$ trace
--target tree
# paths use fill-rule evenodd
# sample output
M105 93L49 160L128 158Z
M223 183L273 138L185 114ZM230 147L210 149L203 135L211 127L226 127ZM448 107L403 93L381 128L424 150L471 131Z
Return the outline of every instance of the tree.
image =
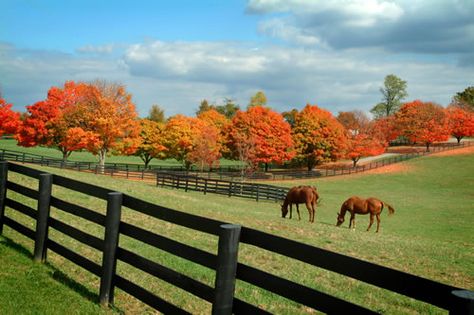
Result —
M230 151L226 144L228 142L227 137L227 132L226 134L227 129L231 122L228 118L214 109L210 109L199 114L197 118L203 121L209 125L214 126L218 130L217 141L218 141L220 150L222 155L228 155Z
M82 120L77 118L77 109L80 104L85 103L91 92L91 87L84 83L76 83L72 81L67 81L62 88L56 87L51 87L48 91L47 98L32 105L27 107L27 111L24 117L23 122L17 134L17 140L19 145L27 147L41 145L56 148L62 153L63 159L65 162L72 152L85 148L92 135L82 129L80 124Z
M192 118L179 114L169 118L164 128L165 131L163 139L163 143L167 150L167 157L176 159L176 160L181 162L188 170L191 164L187 158L188 154L193 150L193 139L195 131L194 128L198 123L197 118Z
M430 102L423 102L419 100L415 100L415 101L404 104L396 115L396 122L400 130L402 135L406 137L414 143L423 143L428 151L431 144L437 141L447 141L450 132L448 124L447 116L444 109L440 105Z
M284 117L285 121L287 121L290 125L293 128L295 124L296 116L298 114L298 110L296 109L292 109L291 111L283 112L282 115Z
M453 101L452 103L453 105L470 111L474 111L474 86L469 86L471 87L467 87L464 91L456 93L457 94L453 97Z
M198 166L202 172L206 167L210 169L219 165L219 160L221 157L221 145L219 131L214 125L201 121L203 123L199 123L194 126L195 130L193 134L192 143L192 148L186 158L189 162Z
M232 119L240 109L239 105L235 104L234 101L228 98L225 99L225 103L226 104L222 105L215 106L215 109L220 113L227 117L227 118Z
M229 134L230 146L235 157L240 152L245 151L249 153L249 162L255 166L259 163L265 163L265 172L268 168L268 164L273 162L282 163L291 159L294 155L292 150L293 144L290 125L284 121L282 115L268 108L260 106L250 107L246 112L239 111L233 119Z
M467 136L474 136L474 112L472 112L456 106L449 106L447 110L447 114L450 133L453 136L457 139L458 144L460 143L461 139Z
M149 116L148 114L147 119L158 123L163 123L165 122L165 118L164 111L159 105L152 105L152 106L149 111Z
M164 158L165 156L166 147L163 145L164 131L164 124L162 123L147 119L142 119L140 122L141 127L140 136L140 142L134 155L139 156L144 163L146 169L153 158Z
M3 98L0 98L0 137L4 134L15 134L20 124L20 114L12 110L12 104L8 104Z
M348 136L348 140L347 151L346 156L353 161L353 167L355 167L360 158L382 154L385 150L388 144L377 131L374 127L374 124L372 124L361 132L355 134L351 133Z
M400 130L396 125L395 116L386 117L380 118L376 120L371 123L371 127L372 133L374 133L377 139L383 139L385 143L389 143L397 138L400 134Z
M408 96L407 91L406 93L407 82L403 80L392 74L385 76L384 87L379 89L383 96L381 102L371 109L371 113L377 118L383 117L387 117L397 112L401 105L401 101Z
M96 81L90 84L92 89L88 96L87 100L79 105L75 112L76 123L92 136L87 145L87 150L95 155L99 156L99 166L104 167L105 163L105 159L108 154L133 154L136 150L140 142L140 127L136 110L131 98L131 94L127 93L124 86L119 84L109 83L105 81Z
M357 134L364 131L368 127L369 123L369 119L366 114L361 111L353 111L349 112L339 112L337 119L349 132L353 134Z
M203 113L213 109L215 110L215 106L214 105L210 105L208 101L205 99L203 100L202 100L198 109L196 112L197 117L198 116Z
M292 131L293 139L295 144L296 156L295 158L297 162L306 164L308 170L312 170L315 166L324 162L333 161L343 156L347 142L346 134L343 126L333 117L331 113L316 106L308 104L303 110L296 115L295 120L295 124Z
M248 105L248 108L256 106L264 106L267 104L267 100L266 96L263 91L258 91L255 95L251 97L250 102Z

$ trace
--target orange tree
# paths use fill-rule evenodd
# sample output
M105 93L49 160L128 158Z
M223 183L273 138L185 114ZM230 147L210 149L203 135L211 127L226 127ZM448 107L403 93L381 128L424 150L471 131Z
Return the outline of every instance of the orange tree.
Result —
M131 95L127 93L124 86L117 84L113 84L102 81L97 81L92 83L87 84L88 88L85 94L84 101L78 103L68 115L68 120L72 126L82 129L82 135L77 134L81 137L86 136L86 149L94 155L98 155L99 164L102 168L105 164L105 159L108 154L133 154L136 150L140 141L139 135L140 127L135 106L131 100Z
M83 83L76 84L75 82L70 81L65 83L63 88L55 87L51 87L48 92L46 99L27 107L27 111L25 117L16 137L19 145L27 147L42 145L56 148L63 154L63 160L67 159L73 151L79 150L86 147L88 134L77 125L74 125L74 113L78 105L85 102L88 94L89 86Z
M291 136L291 127L284 119L282 115L266 107L260 106L253 106L244 111L238 111L236 115L232 120L232 124L228 131L229 146L234 157L238 157L242 161L250 164L251 167L255 167L260 163L265 163L265 172L268 168L268 164L273 162L282 163L289 160L294 156L293 147L293 142ZM246 155L245 161L242 154Z
M425 145L428 152L431 144L437 141L444 141L448 139L450 133L449 129L447 116L443 107L437 104L430 102L423 102L419 100L415 100L415 101L404 104L396 114L396 123L402 135L406 137L413 143L421 143Z
M465 109L455 106L449 106L447 110L447 114L450 133L453 136L457 139L458 144L460 143L461 139L465 137L474 135L474 112L469 111Z
M20 114L12 110L11 111L12 104L8 104L3 98L0 98L0 137L4 134L12 134L16 133L18 128L20 124Z
M295 145L296 155L295 159L298 163L306 165L309 171L317 165L326 162L335 160L343 156L347 143L347 137L343 126L335 119L331 113L316 106L307 104L305 108L295 115L295 120L292 132Z
M348 140L347 151L346 156L352 160L354 168L360 159L360 158L382 154L387 146L387 142L377 137L376 133L371 130L366 131L353 135L349 135Z
M194 129L192 137L192 148L186 158L189 162L198 166L202 172L205 168L219 167L219 160L222 156L221 151L220 131L213 125L205 122L198 119L193 129Z
M145 164L146 169L153 158L164 158L165 156L166 147L163 145L164 129L164 124L151 120L147 119L143 119L139 121L141 126L140 133L140 140L136 151L133 155L139 156Z
M221 155L228 155L229 151L226 145L227 141L227 135L226 131L231 122L226 116L220 113L214 109L208 109L198 114L197 118L203 121L207 124L216 128L218 132L217 139Z

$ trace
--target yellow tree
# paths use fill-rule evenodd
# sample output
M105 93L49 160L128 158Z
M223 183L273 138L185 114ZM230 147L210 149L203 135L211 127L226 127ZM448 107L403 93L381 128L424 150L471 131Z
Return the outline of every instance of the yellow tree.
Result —
M140 122L141 127L140 136L140 142L134 155L139 156L145 164L146 169L153 158L164 158L165 156L166 147L163 144L163 136L164 124L152 120L146 119L142 119Z
M295 120L292 132L296 153L296 161L306 165L309 171L317 165L326 162L333 161L343 156L347 145L347 139L344 127L335 119L331 113L316 106L307 104L304 109L295 115Z

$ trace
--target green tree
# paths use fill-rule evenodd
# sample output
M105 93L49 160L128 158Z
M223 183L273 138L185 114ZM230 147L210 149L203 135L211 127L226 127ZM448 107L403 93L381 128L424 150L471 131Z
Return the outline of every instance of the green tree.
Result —
M401 101L408 96L406 90L407 86L407 82L403 80L392 74L385 76L384 87L379 88L383 96L382 98L382 102L379 103L371 109L371 113L377 118L387 117L395 113L399 110L401 105Z
M452 104L457 107L467 110L472 111L474 111L474 86L469 86L471 87L467 87L464 91L456 93L457 94L453 97L453 101Z
M263 91L258 91L255 95L251 97L250 102L248 105L248 109L249 108L256 106L265 106L267 103L267 98Z
M214 105L210 105L208 101L205 99L204 98L201 102L199 107L197 111L196 112L196 116L200 116L199 115L212 109L215 109L215 107Z
M240 109L239 105L235 104L233 100L228 98L225 99L225 104L216 106L215 109L220 113L227 117L227 118L232 119L236 114L239 109L240 111Z
M159 123L163 123L165 122L165 118L164 111L159 105L152 105L151 109L149 110L149 114L146 118L146 119Z

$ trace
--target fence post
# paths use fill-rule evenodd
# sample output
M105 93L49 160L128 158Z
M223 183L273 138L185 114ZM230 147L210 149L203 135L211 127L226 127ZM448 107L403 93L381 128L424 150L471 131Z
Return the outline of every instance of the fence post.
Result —
M104 246L103 250L102 269L102 273L100 281L100 291L99 296L101 305L106 306L113 303L114 295L114 279L116 267L116 254L119 238L119 228L121 215L122 193L118 192L108 193L107 202L107 209L105 227Z
M48 222L50 211L50 203L52 187L53 178L52 174L39 174L39 192L37 210L37 217L35 238L34 255L34 261L39 262L46 262L47 252L48 226Z
M226 224L220 226L218 248L218 253L216 270L215 291L214 300L212 310L212 314L232 314L233 301L235 286L236 273L237 265L238 249L241 227L240 225Z
M449 311L450 315L474 315L474 291L462 290L455 290L451 292L452 300L452 305Z
M4 215L6 196L6 189L8 173L8 162L6 161L0 161L0 235L2 234L3 230L4 219Z

